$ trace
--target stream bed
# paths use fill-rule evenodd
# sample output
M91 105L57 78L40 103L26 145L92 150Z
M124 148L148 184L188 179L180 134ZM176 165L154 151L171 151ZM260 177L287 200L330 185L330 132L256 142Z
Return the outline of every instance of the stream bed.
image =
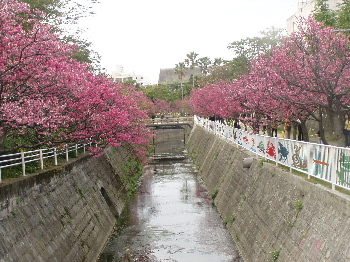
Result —
M172 152L155 152L154 159L145 168L136 195L129 205L120 224L112 235L109 242L98 260L102 262L127 261L138 261L207 262L224 262L243 261L240 257L232 238L226 230L209 194L201 179L195 166L188 157L184 147L177 147L182 150L169 150Z

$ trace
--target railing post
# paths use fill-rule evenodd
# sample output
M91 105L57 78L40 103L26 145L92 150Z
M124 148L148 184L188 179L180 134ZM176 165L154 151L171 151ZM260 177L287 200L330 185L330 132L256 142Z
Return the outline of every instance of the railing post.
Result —
M79 145L75 144L75 156L78 157L78 146Z
M69 152L68 148L69 150L67 143L66 146L66 160L68 163L69 159L69 155L68 157Z
M336 148L335 147L331 147L330 150L331 151L330 154L332 156L331 159L331 178L330 178L332 186L332 190L335 190L335 187L337 183L337 160L339 153L338 153Z
M2 181L1 176L2 170L0 167L0 184Z
M25 169L25 162L24 153L22 150L21 154L22 168L22 175L25 176L26 176Z
M267 136L264 136L263 139L263 144L266 145L267 145ZM264 159L267 160L268 159L266 155L266 150L264 150L263 155Z
M57 150L58 149L54 148L54 162L57 167L58 162L57 161Z
M40 162L40 166L42 170L44 168L43 161L43 149L40 149L39 152Z
M83 152L85 155L86 151L86 144L83 144Z
M277 167L278 165L278 137L275 137L274 142L275 150L276 158L275 161Z
M308 141L307 143L307 150L308 154L307 163L308 175L308 179L312 178L311 177L312 167L312 160L313 162L311 155L311 148L312 148L310 143Z

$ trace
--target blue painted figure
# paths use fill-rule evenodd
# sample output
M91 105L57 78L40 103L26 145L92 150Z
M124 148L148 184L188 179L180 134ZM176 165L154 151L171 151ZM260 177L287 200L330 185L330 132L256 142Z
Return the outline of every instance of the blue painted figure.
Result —
M279 146L278 153L280 156L279 161L281 161L285 162L287 159L289 152L287 148L281 143L279 141Z

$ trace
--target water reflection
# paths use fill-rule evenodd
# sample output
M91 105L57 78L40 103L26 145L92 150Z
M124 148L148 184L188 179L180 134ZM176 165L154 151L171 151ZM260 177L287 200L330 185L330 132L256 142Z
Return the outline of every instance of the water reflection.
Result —
M120 229L115 232L99 261L107 262L118 261L177 261L181 262L212 261L241 261L237 253L236 248L229 234L224 228L220 217L212 203L210 196L200 179L194 166L187 160L168 161L158 161L146 167L137 195L130 205L125 223Z

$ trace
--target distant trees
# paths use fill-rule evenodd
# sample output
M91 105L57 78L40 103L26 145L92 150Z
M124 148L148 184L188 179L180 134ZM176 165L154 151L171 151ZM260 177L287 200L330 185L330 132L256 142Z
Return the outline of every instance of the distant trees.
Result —
M203 75L198 79L199 87L202 87L208 84L214 84L220 81L232 81L241 77L249 72L251 62L260 55L270 52L274 47L278 46L281 42L283 34L283 30L272 27L262 31L260 37L247 38L237 41L231 42L227 48L233 51L234 56L232 60L225 60L221 58L214 58L214 61L208 57L199 57L196 61L196 65L200 68ZM191 52L188 56L195 52Z
M183 97L189 97L190 93L193 92L190 101L193 103L195 110L198 110L197 106L204 108L208 107L208 112L211 110L217 110L216 114L224 115L229 111L228 107L232 107L225 104L215 105L212 103L208 103L208 99L213 99L217 94L213 91L214 87L218 87L220 82L230 82L235 81L249 72L251 61L255 59L258 55L271 51L271 49L281 43L282 30L273 27L265 31L261 32L262 37L248 38L238 41L230 43L228 47L230 49L234 52L235 57L231 60L225 60L221 58L210 59L209 57L200 57L196 52L190 52L184 61L185 66L188 66L188 70L192 70L192 77L188 83L182 83L181 90L185 92ZM202 76L196 76L193 75L195 66L201 70ZM180 63L174 67L179 76L185 69L179 70ZM220 94L217 98L218 103L220 96L224 98L227 87L224 93L216 92ZM201 92L207 92L208 94L201 96ZM219 107L224 105L226 109ZM197 99L193 99L195 95ZM232 104L237 105L237 103Z
M210 72L210 68L212 64L212 63L211 59L208 57L203 57L198 60L198 65L201 70L201 72L204 76L208 74Z
M264 31L260 31L261 37L257 37L247 38L237 41L230 43L227 48L230 50L232 50L235 56L234 56L233 60L228 62L229 67L232 69L232 75L235 79L249 72L251 62L258 57L263 54L268 54L272 51L274 47L278 46L281 42L283 34L283 30L272 27Z
M180 82L182 96L181 97L182 101L184 99L183 84L183 77L184 79L186 69L185 64L184 62L179 62L181 63L176 64L174 69L174 73L177 75Z
M260 37L247 38L237 41L230 43L227 48L233 51L236 57L244 57L251 61L255 59L260 55L270 53L273 48L281 43L282 37L282 29L279 29L272 27L267 30L260 32L262 36Z
M190 67L189 68L191 71L192 69L192 88L194 88L194 69L198 64L198 59L197 61L198 54L194 52L191 52L185 56L187 57L184 61L185 65Z
M170 103L175 101L181 99L181 89L179 93L178 90L172 90L168 87L165 85L151 85L153 86L148 86L140 90L152 101L154 101L156 99L164 100L170 102Z

